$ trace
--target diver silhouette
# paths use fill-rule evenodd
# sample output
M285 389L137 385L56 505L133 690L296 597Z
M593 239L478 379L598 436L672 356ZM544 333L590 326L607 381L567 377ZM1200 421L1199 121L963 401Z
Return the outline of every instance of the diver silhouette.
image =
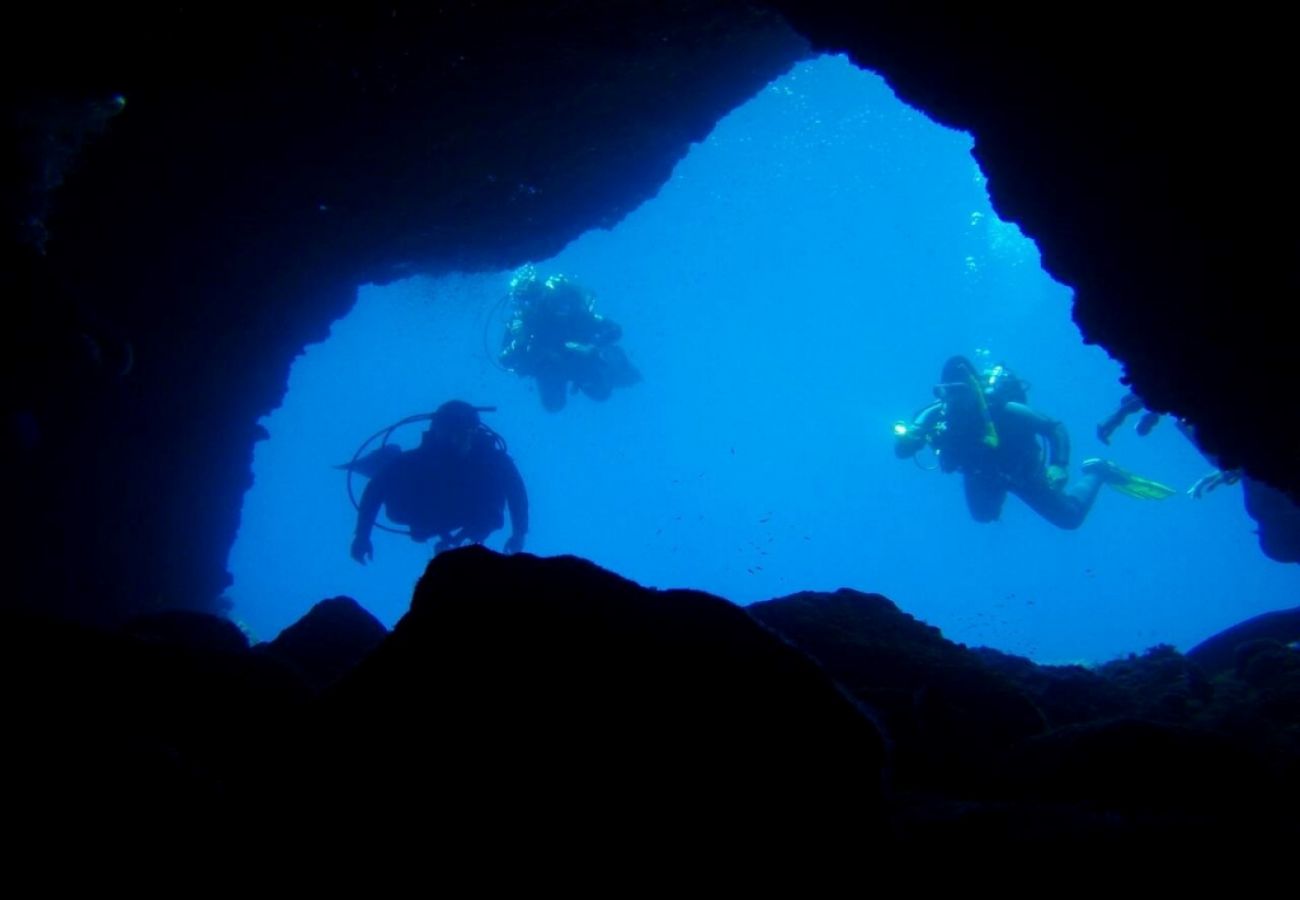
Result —
M623 333L619 325L595 312L594 296L579 285L558 273L541 282L532 266L524 266L512 277L508 298L513 304L499 356L501 366L523 378L535 378L543 408L552 413L564 408L569 387L599 402L609 399L615 387L627 387L642 380L618 343Z
M359 504L351 556L361 564L374 557L370 535L382 506L391 522L407 526L410 538L421 543L436 537L435 554L465 543L482 543L492 532L504 526L504 507L509 508L512 531L503 548L507 554L522 550L528 527L528 501L524 482L500 435L480 422L479 412L490 409L455 400L443 404L434 413L411 417L374 436L361 447L352 461L339 468L370 477ZM417 449L403 450L386 442L395 428L424 418L430 423ZM381 434L385 442L372 453L361 457L362 450Z

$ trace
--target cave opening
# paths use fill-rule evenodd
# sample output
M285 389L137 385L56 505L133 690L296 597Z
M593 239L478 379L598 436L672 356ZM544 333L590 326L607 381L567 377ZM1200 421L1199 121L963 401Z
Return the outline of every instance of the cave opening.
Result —
M808 590L854 589L881 593L955 640L1026 655L1040 662L1099 661L1164 642L1184 649L1229 624L1283 604L1295 587L1295 573L1262 557L1234 487L1194 500L1182 492L1210 466L1168 422L1141 439L1127 426L1104 448L1094 430L1124 394L1119 365L1082 340L1070 319L1070 291L1043 273L1034 244L993 211L967 135L944 128L897 100L883 80L835 56L803 62L729 115L680 163L659 194L610 229L583 234L552 259L530 261L542 277L561 272L594 292L598 311L623 326L623 346L644 380L599 403L574 395L559 414L543 411L534 385L497 366L510 271L461 273L362 287L354 310L296 361L284 403L262 422L271 436L256 449L255 476L231 558L233 614L257 639L269 639L322 598L346 593L391 626L404 612L431 548L394 535L375 536L375 560L363 568L347 556L355 515L338 468L375 431L455 397L498 408L484 420L505 438L529 488L533 524L525 550L543 555L575 553L650 587L698 587L742 604ZM954 353L1006 364L1030 383L1029 403L1069 428L1072 478L1085 458L1101 455L1180 489L1166 501L1144 502L1104 489L1080 530L1058 530L1011 497L997 522L977 524L966 510L960 478L894 458L891 428L929 402L943 362ZM525 217L537 187L520 183L507 193ZM420 431L406 428L395 439L410 447Z

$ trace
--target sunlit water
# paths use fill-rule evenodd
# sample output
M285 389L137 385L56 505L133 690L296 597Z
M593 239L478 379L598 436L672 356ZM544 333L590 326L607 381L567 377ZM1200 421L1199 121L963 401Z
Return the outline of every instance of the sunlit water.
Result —
M742 604L807 589L878 591L957 641L992 646L1047 662L1101 660L1166 641L1183 649L1244 617L1295 603L1298 570L1263 557L1236 486L1205 497L1142 502L1105 489L1081 530L1061 532L1009 497L1001 522L980 525L966 513L960 478L895 459L890 426L926 403L946 357L985 350L1031 382L1030 404L1068 424L1073 441L1072 474L1088 456L1109 455L1126 467L1184 489L1210 467L1168 421L1142 439L1128 425L1105 449L1093 432L1123 394L1120 367L1098 348L1084 346L1070 318L1070 292L1041 271L1035 246L993 213L967 135L940 127L898 101L880 78L830 57L800 65L730 115L682 161L662 191L611 231L587 233L552 260L533 261L542 276L562 271L596 293L599 311L624 326L624 346L645 380L602 404L575 395L561 414L543 413L533 386L494 367L509 271L362 288L354 311L295 363L286 400L264 423L272 437L257 447L254 484L230 561L235 616L260 639L269 639L322 598L349 594L391 626L403 614L432 550L406 538L375 533L375 561L364 568L347 555L355 517L338 470L366 437L397 420L455 397L500 407L484 419L505 437L529 487L533 525L526 550L540 554L576 553L648 586L702 588ZM419 427L395 435L413 446Z

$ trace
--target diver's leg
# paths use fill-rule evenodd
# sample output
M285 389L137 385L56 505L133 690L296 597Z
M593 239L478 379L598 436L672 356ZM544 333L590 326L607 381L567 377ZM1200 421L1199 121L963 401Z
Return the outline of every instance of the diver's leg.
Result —
M1097 426L1097 436L1103 444L1109 444L1111 435L1121 426L1128 416L1143 409L1143 404L1136 394L1130 392L1122 399L1118 408L1108 418Z
M458 543L451 534L444 532L438 535L438 540L434 543L433 554L435 557L446 551L455 547Z
M1097 471L1081 475L1068 488L1053 490L1045 478L1028 485L1014 488L1015 493L1032 509L1051 524L1066 530L1077 529L1086 518L1104 482L1102 474Z
M966 501L971 515L976 522L985 523L996 521L999 517L1005 501L1007 490L998 480L968 474L963 477Z
M610 383L612 387L628 387L641 381L642 375L630 362L620 347L616 346L609 346L602 349L601 354L605 376Z
M612 394L612 384L603 371L592 373L580 383L581 390L591 399L597 401L607 400Z
M567 373L574 385L574 393L580 391L592 399L599 401L607 399L612 391L612 386L606 372L606 367L597 348L587 347L582 349L571 349L566 357Z
M543 408L549 412L557 412L564 408L566 401L566 382L565 378L549 375L538 375L537 382Z

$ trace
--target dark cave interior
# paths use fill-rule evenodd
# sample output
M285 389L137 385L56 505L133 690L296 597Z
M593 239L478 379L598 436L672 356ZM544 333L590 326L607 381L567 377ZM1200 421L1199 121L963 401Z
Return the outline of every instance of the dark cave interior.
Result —
M1253 650L1191 677L1186 659L1149 658L1143 671L1114 673L1127 691L1035 680L1005 661L934 662L933 672L988 665L1024 690L860 672L820 644L819 662L877 717L869 727L822 673L724 608L686 603L679 612L702 636L670 679L650 662L660 636L648 625L630 656L534 622L510 592L569 577L592 584L566 613L596 630L610 622L584 605L605 590L634 612L610 614L625 625L649 615L625 587L573 564L527 571L459 553L421 583L492 583L504 615L558 643L572 663L550 670L536 690L567 699L547 712L512 691L505 670L534 671L546 654L462 606L430 602L318 706L309 701L329 678L288 677L211 624L195 631L169 614L217 612L261 417L280 402L293 358L352 306L357 286L423 273L503 269L552 253L582 231L614 224L657 190L693 141L770 80L813 52L844 52L938 122L970 132L996 209L1038 243L1046 271L1075 291L1074 318L1085 336L1120 360L1147 407L1193 421L1203 450L1273 489L1271 503L1300 497L1294 340L1284 312L1297 290L1294 181L1284 132L1294 90L1282 26L1264 21L1083 12L1070 19L968 6L702 2L386 5L310 14L195 9L78 11L51 5L12 14L5 56L4 288L8 301L5 450L17 512L6 543L11 641L9 683L33 677L49 691L18 707L46 726L45 698L75 692L88 729L124 727L66 672L114 672L106 682L144 697L126 719L181 701L203 711L174 724L185 764L119 740L71 780L72 750L50 760L44 740L22 742L23 761L42 759L71 802L123 803L131 788L109 783L125 769L162 805L187 797L187 815L229 816L234 797L270 788L270 775L228 788L255 768L240 737L253 724L273 732L285 706L310 710L294 736L367 732L328 761L336 769L370 765L392 746L428 749L412 723L392 711L428 700L410 685L441 685L468 669L480 701L439 693L440 721L508 740L544 727L591 737L590 710L610 706L614 686L591 693L592 671L619 685L621 707L580 761L540 752L521 763L482 741L428 770L411 750L390 766L428 793L448 765L477 771L499 801L541 808L558 797L539 772L628 780L600 751L668 762L616 799L663 814L704 784L717 824L793 816L821 821L853 807L864 835L892 834L879 783L884 731L898 750L898 777L916 789L903 837L1094 837L1173 836L1238 815L1241 792L1296 793L1297 653L1274 632L1250 633ZM1268 722L1269 764L1186 723L1131 718L1166 703L1211 707L1198 684L1227 671ZM791 727L809 736L795 756L760 754L733 768L701 763L672 736L687 730L728 761ZM130 633L152 655L132 657L123 638L49 632L32 613L108 629L152 617L160 630ZM1059 810L1103 793L1121 807L1133 789L1146 812L1114 828L1101 812L1065 818ZM778 768L812 780L807 791L777 803L751 786ZM339 807L361 817L382 802L361 777L338 779ZM1000 797L976 817L932 813L938 795ZM699 692L736 697L735 664L747 671L743 702L722 722ZM482 655L437 637L447 625L480 634ZM289 788L307 822L322 809L305 787L317 770ZM794 605L764 623L791 637L806 613ZM1190 812L1179 784L1220 772ZM181 697L139 688L165 670ZM592 788L580 794L592 816L614 801ZM449 801L469 818L482 817L469 790ZM1020 780L1008 778L1002 751L1014 743ZM1295 530L1277 540L1280 556L1295 552ZM980 691L980 728L964 691ZM420 640L440 661L409 653ZM1108 709L1126 724L1094 724ZM1129 762L1090 770L1096 758Z

